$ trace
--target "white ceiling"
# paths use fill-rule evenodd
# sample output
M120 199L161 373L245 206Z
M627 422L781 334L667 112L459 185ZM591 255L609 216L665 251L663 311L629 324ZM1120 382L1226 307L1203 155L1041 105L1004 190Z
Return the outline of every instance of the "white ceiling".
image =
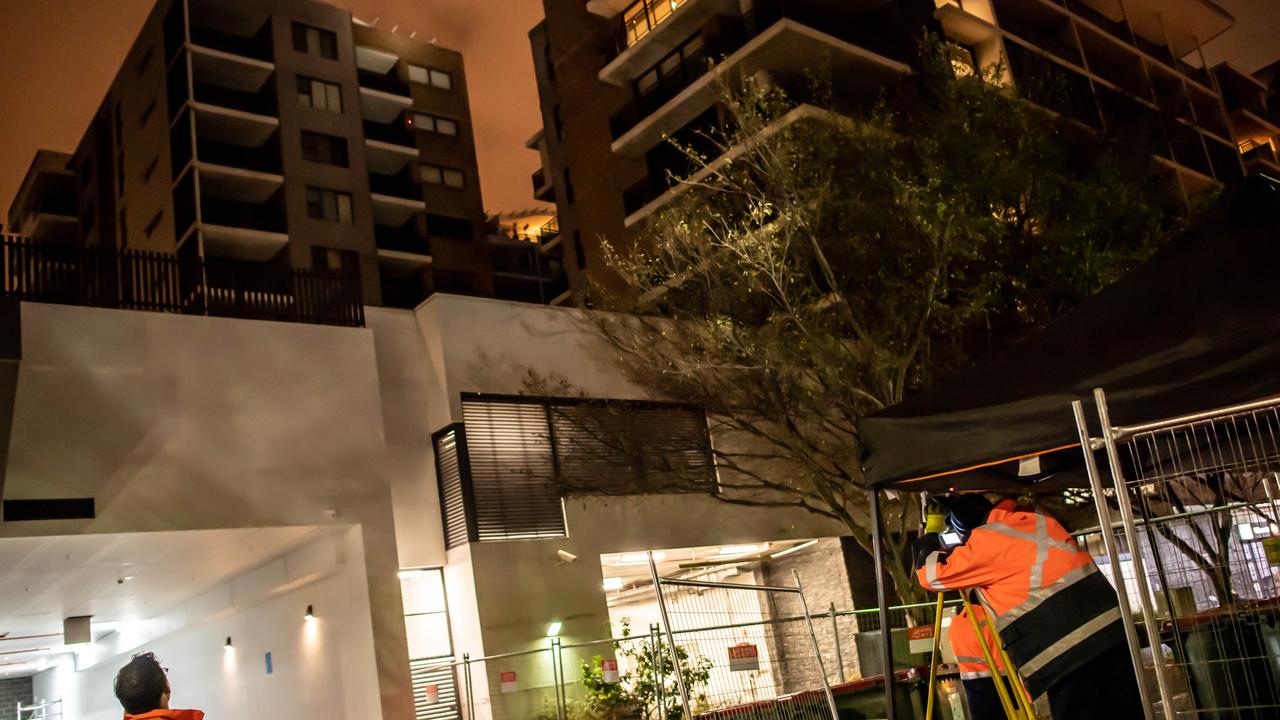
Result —
M0 539L0 648L0 677L26 669L20 664L62 648L62 621L67 616L92 615L95 639L114 624L149 618L164 612L225 581L276 558L330 531L319 527L289 527L20 538Z

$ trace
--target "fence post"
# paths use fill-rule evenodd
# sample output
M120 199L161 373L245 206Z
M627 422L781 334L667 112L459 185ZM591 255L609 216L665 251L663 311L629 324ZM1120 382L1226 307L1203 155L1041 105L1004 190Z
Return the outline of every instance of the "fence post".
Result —
M1138 587L1140 609L1152 654L1158 689L1165 717L1171 717L1175 711L1161 647L1161 638L1151 605L1150 587L1147 578L1122 463L1103 390L1098 388L1094 390L1095 403L1101 426L1101 431L1110 467L1115 494L1130 547L1130 551ZM1123 572L1117 572L1118 584L1123 583ZM1152 553L1158 552L1157 547L1152 547Z
M797 570L793 568L792 573L796 586L796 591L800 598L802 608L805 618L823 687L824 693L828 704L831 720L839 720L834 697L823 661L820 645L816 636L816 632L803 590L800 576Z
M835 603L831 602L829 608L837 667L839 681L843 683L847 682L842 650L838 628L836 609Z
M678 653L669 619L665 600L661 586L661 578L659 577L652 551L647 552L653 586L657 595L661 621L665 631L683 710L686 720L693 720L694 716L692 712L688 689L684 679Z
M559 661L559 638L551 638L550 643L550 653L551 667L553 674L553 690L556 702L556 711L558 720L566 720L566 711L561 693L562 683L561 675L563 671Z
M882 643L881 654L884 676L884 696L886 717L890 720L896 720L896 698L894 685L896 680L893 664L892 633L888 612L887 594L885 584L884 554L880 510L880 492L873 488L868 491L870 503L871 527L878 607L878 614Z
M466 720L475 720L474 705L472 687L472 678L471 674L469 653L463 653L463 669L464 681L465 703L467 710Z
M656 709L655 710L655 720L665 720L665 682L660 668L661 658L659 627L657 623L650 623L650 639L649 648L651 659L651 667L654 679Z

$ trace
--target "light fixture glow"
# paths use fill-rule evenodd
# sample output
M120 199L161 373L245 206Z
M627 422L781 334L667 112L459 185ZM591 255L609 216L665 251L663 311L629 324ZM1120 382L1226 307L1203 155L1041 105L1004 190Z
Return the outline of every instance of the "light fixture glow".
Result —
M760 552L766 546L754 545L741 545L739 546L731 546L721 547L718 551L718 555L742 555Z
M631 553L623 554L615 564L640 564L648 562L648 554L643 552L638 553ZM664 552L656 551L652 553L653 561L660 561L665 560L666 556Z
M604 590L609 591L613 591L620 590L624 585L623 579L619 577L607 577L609 578L604 578L603 585Z
M562 629L562 623L559 621L553 621L548 625L546 635L548 637L557 637Z
M305 621L311 622L315 620L315 616L312 605L308 605L304 617Z
M224 647L224 651L229 652L233 651L232 637L227 636L226 641Z

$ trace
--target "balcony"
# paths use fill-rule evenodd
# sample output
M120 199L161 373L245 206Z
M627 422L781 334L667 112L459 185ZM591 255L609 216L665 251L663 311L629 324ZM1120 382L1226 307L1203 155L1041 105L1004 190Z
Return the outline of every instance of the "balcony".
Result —
M421 186L411 177L411 171L407 169L394 175L386 175L374 174L369 176L370 186L370 191L375 194L417 201L422 200L423 195Z
M257 94L272 76L275 70L274 64L268 61L251 58L193 44L190 48L193 78L196 82L217 86L249 94Z
M1065 0L1066 7L1078 16L1116 38L1126 43L1132 43L1132 33L1129 27L1122 18L1111 18L1100 10L1090 6L1081 0ZM1117 4L1112 12L1122 12Z
M531 182L535 199L546 202L555 202L554 187L548 178L547 174L543 168L539 168L532 173Z
M270 141L279 128L279 120L274 117L239 111L219 106L202 103L193 103L197 139L242 147L259 148Z
M1066 13L1049 6L1023 0L1003 0L995 5L1001 28L1035 46L1078 66L1083 65L1080 51L1075 41L1075 35Z
M989 17L981 17L973 13L959 1L940 5L935 12L935 17L942 26L947 37L972 46L976 46L996 38L999 32Z
M618 137L612 144L613 153L636 157L673 134L714 105L717 99L716 77L748 77L765 70L782 82L788 77L804 78L816 57L824 58L833 79L833 95L845 97L874 97L883 86L910 73L910 67L867 49L824 33L794 19L783 19L774 23L734 52L711 71L703 73L651 112L644 109L658 100L635 100L633 109L624 109L613 123L615 131L622 131L631 118L642 118ZM663 92L669 93L677 88L671 87Z
M1280 172L1280 159L1270 143L1260 143L1252 141L1248 141L1240 146L1241 156L1247 169L1252 173L1259 172L1274 175Z
M95 307L349 326L364 326L362 294L358 275L278 268L274 265L242 263L215 258L138 251L55 247L23 238L7 237L0 241L0 249L11 271L0 293L23 300Z
M405 125L404 119L400 118L395 122L387 124L364 121L364 132L369 172L381 175L392 175L402 171L408 164L418 160L419 154L415 132Z
M739 10L739 0L636 0L622 15L618 41L619 54L598 73L599 80L621 86L634 79L676 48L695 31L716 15L736 15Z
M412 99L408 94L408 85L404 83L404 93L394 92L368 86L362 79L359 89L360 102L362 117L366 120L377 123L388 124L395 121L412 108L413 103ZM385 83L382 87L389 87L391 83Z
M243 177L248 171L238 171L216 167L200 167L200 222L195 225L199 232L205 255L262 262L274 259L288 243L287 227L283 207L283 189L278 186L261 202L242 199L248 197L261 197L271 187Z
M202 82L196 82L194 86L193 101L206 106L223 108L250 115L265 117L277 117L276 97L273 86L269 83L257 92L251 93Z
M427 209L420 188L410 182L407 183L398 176L386 176L370 175L374 221L376 225L399 227Z

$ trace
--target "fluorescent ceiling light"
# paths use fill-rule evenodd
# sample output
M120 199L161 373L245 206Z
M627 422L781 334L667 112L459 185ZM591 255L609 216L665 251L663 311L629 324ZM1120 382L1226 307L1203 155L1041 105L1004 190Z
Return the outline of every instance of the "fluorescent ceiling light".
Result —
M613 591L620 590L624 585L623 579L619 577L607 577L609 578L604 578L603 587L606 591Z
M756 553L767 548L767 545L763 546L759 545L742 545L738 546L728 546L719 548L718 555L742 555Z
M623 554L615 564L640 564L648 562L648 554L644 552L634 553ZM664 552L656 551L652 553L653 561L660 561L665 560L666 556Z
M771 555L770 558L778 558L801 550L809 547L819 542L816 540L810 540L785 549Z
M553 621L548 626L546 634L547 637L557 637L561 630L563 624L559 621Z

